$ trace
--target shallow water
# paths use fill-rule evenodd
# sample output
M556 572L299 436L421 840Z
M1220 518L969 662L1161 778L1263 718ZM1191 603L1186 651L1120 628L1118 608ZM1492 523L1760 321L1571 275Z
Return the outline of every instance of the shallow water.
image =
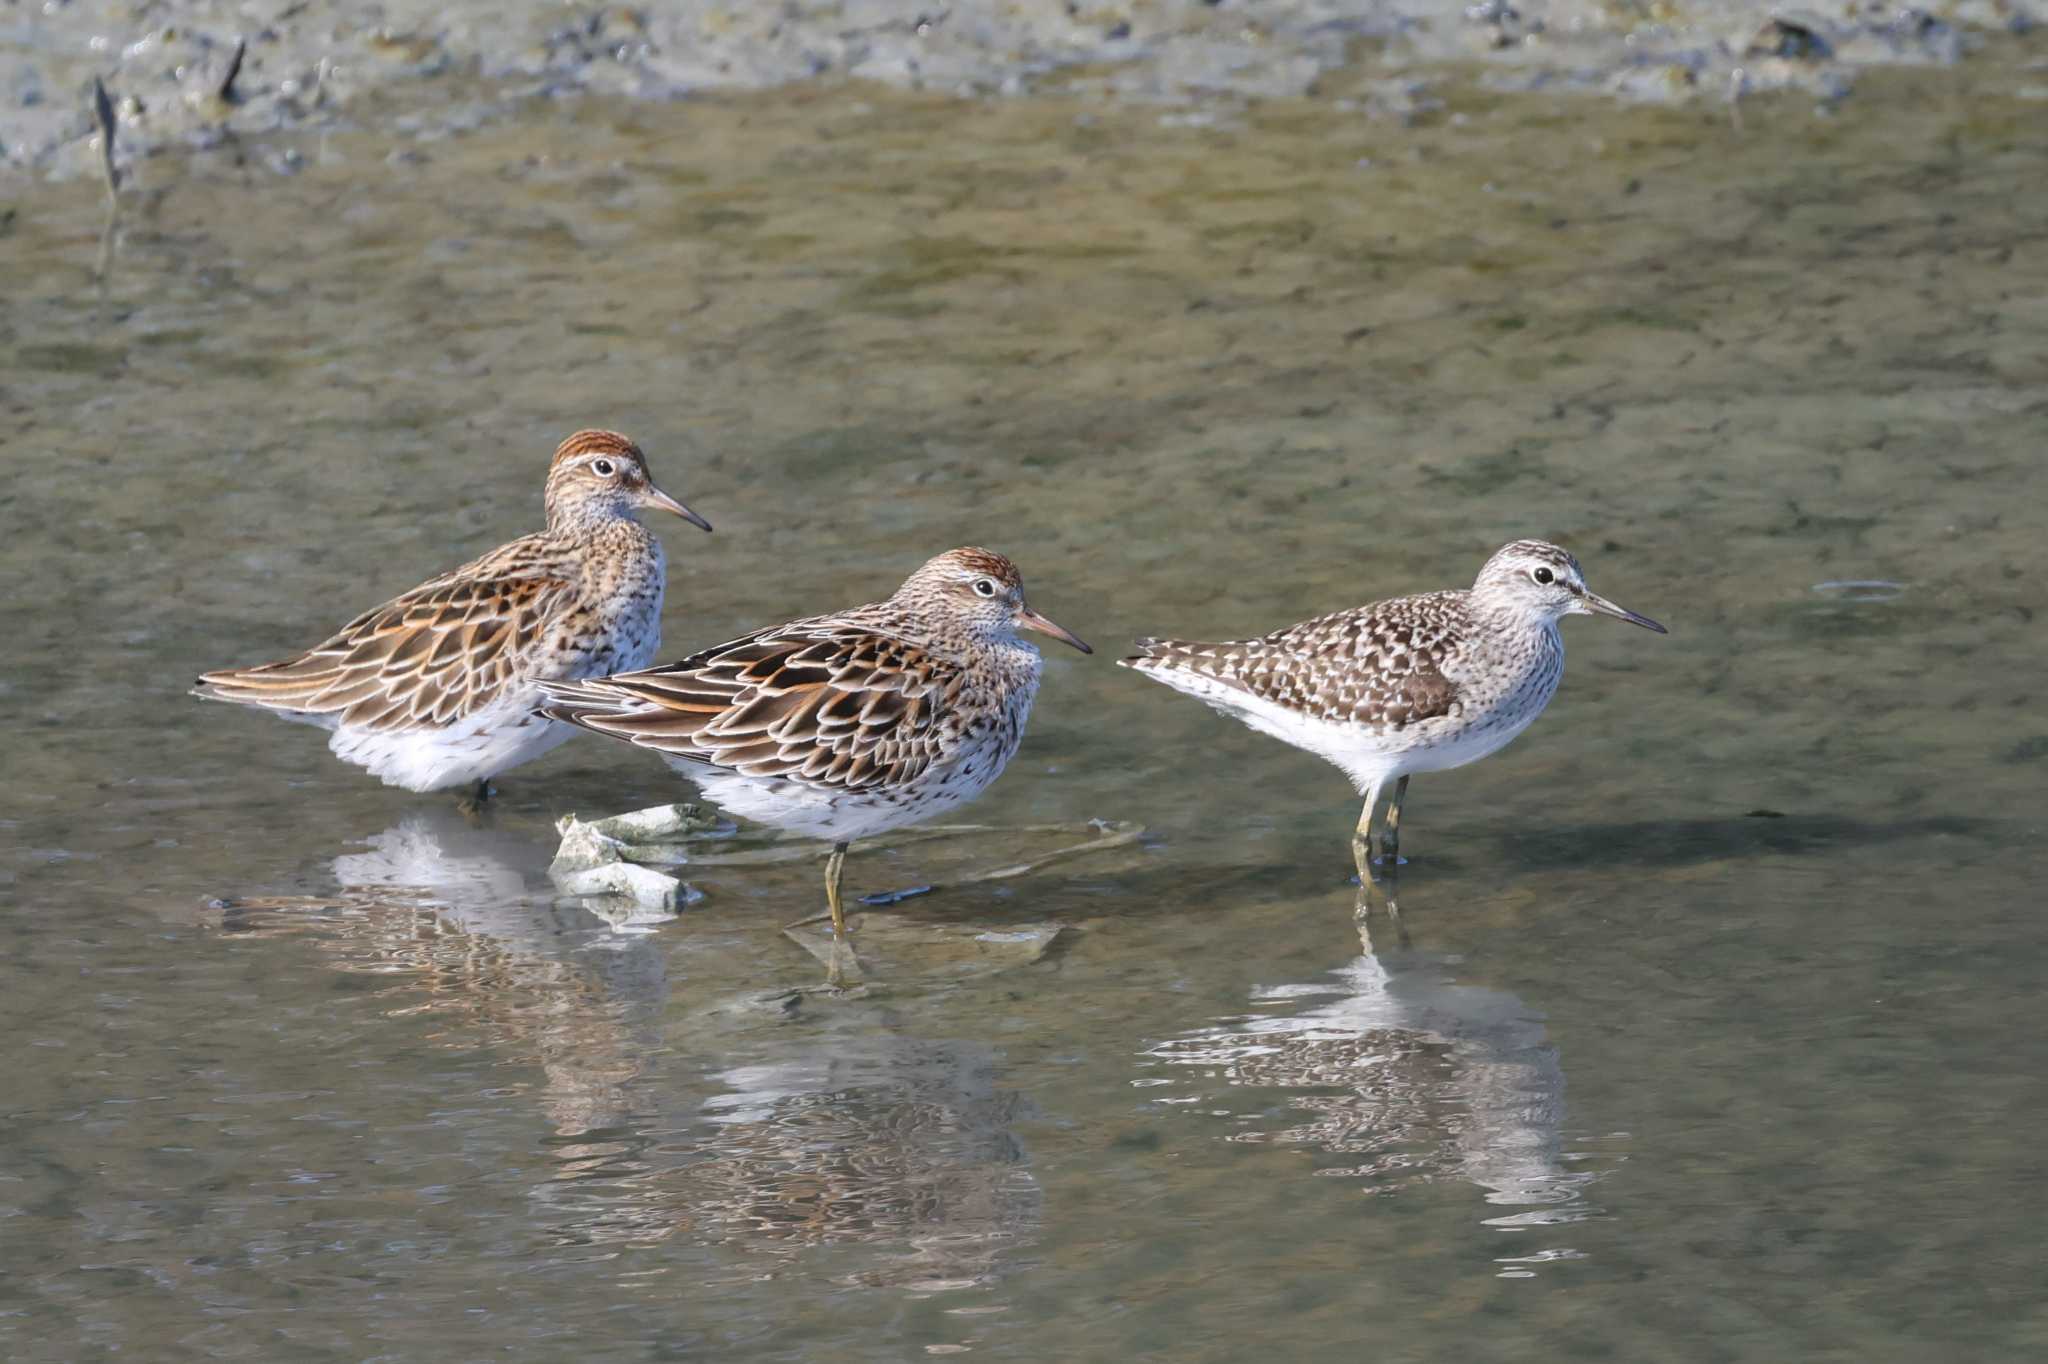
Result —
M1315 102L1268 105L1225 127L1046 100L971 107L850 89L678 105L552 104L424 148L362 132L144 165L98 280L102 206L85 184L20 197L0 256L7 744L4 987L12 1046L0 1136L0 1339L9 1358L889 1358L960 1351L1006 1358L2016 1358L2048 1346L2038 1264L2047 1037L2035 876L2041 832L2040 433L2048 402L2048 149L1993 58L1964 72L1873 77L1848 119L1762 102L1744 117L1458 94L1443 118L1397 129ZM855 1001L782 995L819 970L777 927L816 908L815 867L704 870L705 900L656 933L618 933L547 887L555 815L619 811L683 795L656 763L585 740L511 776L483 825L334 765L313 731L186 699L198 668L279 655L371 601L535 523L543 460L561 433L596 421L627 429L718 534L674 530L667 651L883 591L935 549L983 541L1019 559L1037 605L1103 650L1054 656L1024 753L973 816L1001 825L1132 819L1152 831L1141 852L910 901L891 914L971 935L1061 929L1045 959L999 971L908 974ZM1106 662L1135 633L1243 634L1392 592L1464 582L1495 544L1525 534L1572 543L1596 589L1672 625L1670 637L1573 620L1567 683L1548 716L1502 756L1412 789L1399 926L1351 921L1348 789L1337 774ZM850 863L858 890L930 881L939 850L920 844Z

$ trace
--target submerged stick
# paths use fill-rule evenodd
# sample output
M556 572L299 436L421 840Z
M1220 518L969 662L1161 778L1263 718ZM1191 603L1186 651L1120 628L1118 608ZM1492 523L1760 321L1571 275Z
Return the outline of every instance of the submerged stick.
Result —
M1145 833L1145 827L1131 823L1094 820L1088 823L1099 832L1095 838L1053 850L1040 857L983 871L966 873L948 882L936 882L920 888L918 894L951 886L963 886L1016 878L1035 873L1053 864L1070 858L1135 844ZM942 836L951 833L993 831L997 826L937 826L923 832ZM830 913L820 913L785 925L785 932L827 919ZM1062 831L1073 827L1068 825L1027 826L1030 831Z
M1071 832L1076 825L1062 823L1015 826L972 824L927 825L856 842L849 847L848 857L903 848L914 844L971 834L1030 834ZM830 854L829 846L802 834L779 833L764 846L725 853L697 855L691 859L694 864L706 866L741 866L770 865L822 859ZM1089 821L1095 828L1110 832L1130 831L1128 838L1118 837L1115 842L1133 841L1143 833L1142 827L1113 821ZM1100 837L1068 851L1080 851L1113 846ZM1050 856L1066 856L1065 851Z
M104 182L111 203L117 200L120 174L115 162L114 149L118 121L114 105L100 77L96 74L93 79L93 114L101 136L101 166Z
M217 84L214 96L224 103L235 103L236 99L233 88L241 70L246 55L247 43L245 38L238 37L225 73Z
M1057 862L1078 856L1136 843L1145 831L1140 825L1091 821L1098 828L1098 836L1088 841L1053 850L1038 858L961 877L951 884L966 885L1013 878L1031 874Z

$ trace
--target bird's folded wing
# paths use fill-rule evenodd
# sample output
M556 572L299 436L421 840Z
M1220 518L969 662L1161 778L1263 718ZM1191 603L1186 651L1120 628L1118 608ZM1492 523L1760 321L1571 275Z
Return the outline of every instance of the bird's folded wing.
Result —
M1440 670L1435 649L1411 648L1362 660L1348 646L1357 636L1331 628L1326 618L1255 639L1208 643L1159 639L1139 641L1147 656L1135 661L1140 670L1193 672L1224 688L1299 712L1304 718L1396 730L1416 722L1454 714L1459 702L1457 685Z
M574 607L574 587L564 578L543 572L478 576L471 568L437 579L360 615L323 643L293 658L256 667L202 674L196 694L295 713L336 716L342 725L379 730L445 726L497 704L517 677L525 676L548 622Z
M664 667L581 682L548 684L542 713L676 757L733 770L748 776L784 777L823 789L862 791L899 784L921 773L943 748L945 718L964 675L959 663L924 648L868 629L797 623L751 634Z

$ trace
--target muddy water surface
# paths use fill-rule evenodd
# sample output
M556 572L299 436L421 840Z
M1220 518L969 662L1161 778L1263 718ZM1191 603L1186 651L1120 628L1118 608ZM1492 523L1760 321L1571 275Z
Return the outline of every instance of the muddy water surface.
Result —
M245 145L139 167L100 274L102 206L84 182L19 193L0 253L5 754L7 1083L0 1105L0 1338L10 1359L1073 1358L2019 1358L2048 1344L2038 1278L2044 1068L2040 537L2048 530L2048 156L2034 105L1971 86L2006 71L1989 58L1963 72L1872 77L1848 117L1758 103L1744 117L1466 94L1411 129L1301 101L1214 125L1059 101L964 106L849 88L664 106L559 102L428 144L364 133ZM186 698L198 668L279 655L375 600L535 523L544 457L568 429L619 425L718 532L672 531L668 651L881 592L933 550L985 542L1019 559L1038 607L1103 647L1053 657L1026 749L975 816L1005 826L1109 817L1151 829L1140 852L912 901L893 913L974 934L1059 925L1056 949L1031 965L885 981L866 999L777 998L819 972L776 928L816 908L815 868L705 871L703 902L659 932L623 934L548 889L551 819L675 798L659 765L587 740L512 775L481 825L335 765L314 732ZM1671 624L1670 637L1574 619L1568 680L1550 715L1501 757L1413 788L1400 932L1352 924L1342 778L1107 663L1134 633L1245 634L1390 592L1462 583L1500 541L1527 534L1573 544L1598 590ZM852 862L861 890L934 879L916 847Z

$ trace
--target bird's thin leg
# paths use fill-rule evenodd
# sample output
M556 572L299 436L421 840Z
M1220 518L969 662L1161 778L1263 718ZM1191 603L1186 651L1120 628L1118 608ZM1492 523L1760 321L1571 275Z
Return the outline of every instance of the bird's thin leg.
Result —
M843 940L847 935L841 897L841 883L844 863L849 843L842 841L835 843L827 861L825 873L828 902L835 940Z
M836 989L859 983L862 972L853 950L844 917L841 890L843 866L849 843L842 841L834 844L826 865L826 877L828 904L833 924L833 935L827 973L827 984Z
M463 814L473 816L481 814L493 792L488 778L480 778L471 790L458 799L457 808Z
M1382 820L1380 846L1381 850L1380 861L1381 865L1390 869L1399 866L1398 845L1401 807L1410 778L1404 774L1398 779Z
M1390 859L1382 866L1378 887L1389 919L1395 930L1397 944L1404 949L1410 944L1408 931L1396 898L1398 891L1398 859Z
M1362 893L1372 882L1371 861L1371 839L1373 814L1379 798L1382 782L1375 779L1368 789L1352 842L1352 850Z
M1382 820L1380 871L1380 888L1388 915L1395 929L1397 943L1405 949L1409 944L1409 937L1396 899L1401 861L1398 852L1398 832L1401 808L1409 778L1404 774L1397 781Z
M1398 870L1392 866L1380 866L1372 879L1361 881L1354 904L1354 918L1363 951L1369 956L1375 953L1369 923L1375 900L1382 902L1395 933L1395 944L1404 949L1410 945L1409 934L1396 898L1398 887Z

